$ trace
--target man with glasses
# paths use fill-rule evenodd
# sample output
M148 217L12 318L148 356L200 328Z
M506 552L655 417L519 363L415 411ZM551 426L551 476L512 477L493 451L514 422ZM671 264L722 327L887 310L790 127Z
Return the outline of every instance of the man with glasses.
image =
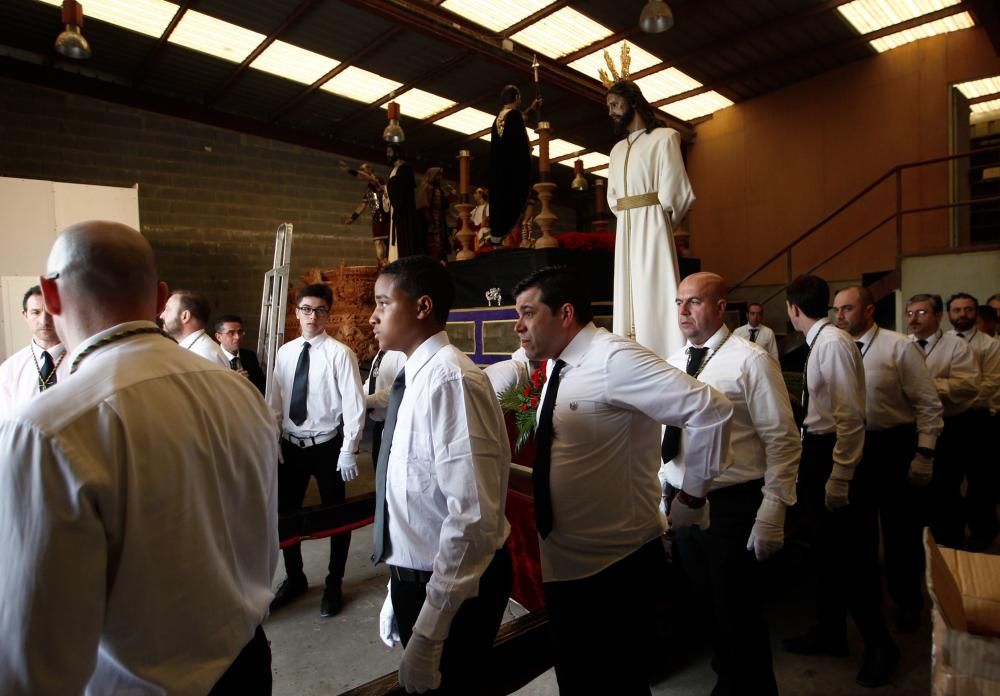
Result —
M265 392L265 377L259 363L256 353L251 350L241 348L241 341L245 333L242 326L242 319L236 315L230 314L219 317L215 324L215 338L221 346L224 355L229 362L230 368L250 380L263 396Z
M316 478L322 503L326 505L344 502L345 483L358 477L356 457L364 423L365 400L356 356L351 349L327 335L325 330L333 298L331 289L322 283L306 286L300 293L296 313L302 336L283 345L276 355L270 404L280 423L282 462L278 466L278 516L294 514L301 510L310 477ZM320 616L327 617L337 614L342 606L342 582L350 541L350 533L331 536L328 573L320 608ZM270 609L277 610L308 591L308 583L304 573L300 544L294 544L283 549L286 577L277 590Z
M940 325L943 314L943 302L939 295L919 294L911 297L905 309L912 338L923 354L943 407L944 427L938 442L931 483L933 504L929 508L930 525L938 544L960 549L964 542L965 522L960 488L970 459L978 456L972 449L978 435L973 432L971 441L967 414L978 397L980 373L974 356L965 340L941 330Z

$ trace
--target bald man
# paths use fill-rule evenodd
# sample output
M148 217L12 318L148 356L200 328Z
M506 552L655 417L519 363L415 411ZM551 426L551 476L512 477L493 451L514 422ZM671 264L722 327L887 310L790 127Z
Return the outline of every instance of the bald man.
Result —
M712 694L777 694L768 628L762 612L757 563L770 557L783 547L785 509L796 502L795 484L801 448L788 394L777 362L762 346L731 333L723 321L727 290L723 277L713 273L697 273L684 278L677 290L679 325L687 346L670 356L667 362L720 391L734 406L730 440L730 461L722 466L722 473L710 483L706 506L710 507L708 529L690 527L677 530L677 547L684 570L702 599L711 626L715 653L712 663L719 679ZM662 476L667 492L680 489L684 474L684 434L675 448L666 437Z
M210 314L210 304L203 295L187 290L175 290L168 299L160 315L164 331L177 341L180 346L214 363L230 368L230 362L219 345L204 329L208 325Z
M72 376L57 389L41 393L13 418L0 422L0 533L5 561L0 566L0 684L5 695L53 693L270 694L270 649L260 626L272 597L270 585L278 559L276 472L278 432L265 402L250 382L181 348L161 334L153 319L166 303L167 287L158 281L152 250L140 233L119 223L92 221L69 227L55 240L41 284L46 308L66 346Z

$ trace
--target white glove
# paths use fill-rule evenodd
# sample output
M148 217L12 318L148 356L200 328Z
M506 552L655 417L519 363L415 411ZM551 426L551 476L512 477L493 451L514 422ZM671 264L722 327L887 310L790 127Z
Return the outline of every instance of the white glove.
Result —
M910 484L915 486L922 487L930 483L933 471L933 460L917 453L911 463L908 473L908 479Z
M439 687L441 682L441 675L439 668L444 645L444 640L432 640L414 631L405 649L398 673L399 682L403 686L407 693L422 693Z
M703 530L709 529L710 517L709 511L710 503L706 498L704 505L698 508L692 508L682 502L678 493L670 504L669 520L671 529L678 529L691 526L698 526Z
M782 548L784 543L784 537L785 505L779 500L765 496L760 505L756 515L756 520L750 533L746 547L748 551L753 551L758 561L764 561Z
M849 505L849 481L842 479L830 477L827 481L825 488L825 505L827 509L832 512Z
M379 629L381 641L391 648L400 644L400 636L390 595L388 593L379 616Z
M359 473L356 456L353 452L341 451L339 457L337 469L341 476L344 482L349 482L357 478Z

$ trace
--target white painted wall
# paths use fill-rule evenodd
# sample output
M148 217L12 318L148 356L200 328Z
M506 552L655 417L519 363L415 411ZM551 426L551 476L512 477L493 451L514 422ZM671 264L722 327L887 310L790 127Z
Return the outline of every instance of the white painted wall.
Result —
M900 315L897 319L905 334L906 323L902 315L905 310L905 303L911 296L921 293L939 294L945 303L951 295L963 291L974 296L983 304L990 295L1000 292L1000 250L986 250L947 254L903 257L902 264L901 300L898 304ZM941 326L946 329L951 328L945 310L945 318Z

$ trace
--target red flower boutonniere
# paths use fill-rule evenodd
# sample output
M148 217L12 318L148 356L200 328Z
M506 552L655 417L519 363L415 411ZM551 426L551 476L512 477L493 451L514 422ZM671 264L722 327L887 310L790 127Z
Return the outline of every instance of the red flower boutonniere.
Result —
M515 452L519 451L534 431L536 426L536 413L540 400L540 393L546 379L542 368L538 368L532 372L527 384L520 383L512 386L498 395L499 401L503 411L513 413L517 431L517 438L515 444Z

